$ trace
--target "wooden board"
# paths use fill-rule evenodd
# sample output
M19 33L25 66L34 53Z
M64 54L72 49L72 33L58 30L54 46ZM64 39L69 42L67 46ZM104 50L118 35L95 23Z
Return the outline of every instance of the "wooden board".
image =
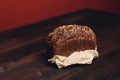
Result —
M77 12L65 15L48 20L41 22L36 23L25 26L12 30L0 33L0 80L120 80L120 16L102 12L91 10L83 10ZM80 24L89 26L93 29L97 36L98 52L99 50L100 56L97 60L96 58L91 65L74 65L63 69L59 69L54 65L52 65L46 62L46 55L47 57L46 46L47 46L45 41L48 34L51 31L58 26L65 24Z

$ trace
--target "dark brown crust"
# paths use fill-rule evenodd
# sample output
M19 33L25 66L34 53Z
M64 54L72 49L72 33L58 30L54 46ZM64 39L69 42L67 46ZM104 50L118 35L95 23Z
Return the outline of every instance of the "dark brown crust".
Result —
M53 31L54 32L49 33L48 38L49 49L51 49L54 56L55 55L60 55L69 56L72 52L77 51L81 51L89 49L95 49L96 43L96 36L92 29L88 28L90 27L79 25L63 25L65 26L60 26Z

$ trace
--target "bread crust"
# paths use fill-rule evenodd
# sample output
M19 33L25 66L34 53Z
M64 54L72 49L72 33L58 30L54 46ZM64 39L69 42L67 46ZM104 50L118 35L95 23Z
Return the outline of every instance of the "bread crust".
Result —
M48 47L51 53L51 54L56 55L68 56L72 53L76 51L82 51L91 49L95 49L96 45L96 36L92 29L86 26L78 25L62 25L64 26L60 26L55 29L51 32L49 34L47 38Z

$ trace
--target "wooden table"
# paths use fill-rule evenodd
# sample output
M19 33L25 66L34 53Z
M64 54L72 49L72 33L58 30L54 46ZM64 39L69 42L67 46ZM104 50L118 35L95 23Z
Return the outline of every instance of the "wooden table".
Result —
M39 22L21 27L16 29L3 32L0 33L0 80L120 80L120 15L115 15L107 13L91 10L85 9L87 10L82 10L77 12L66 15L65 15L48 20L41 22ZM98 48L99 54L100 52L100 56L97 60L96 58L91 65L74 65L63 69L59 69L54 65L52 65L46 62L46 58L47 54L46 49L46 37L50 31L51 31L58 26L65 24L80 24L89 26L93 29L97 36Z

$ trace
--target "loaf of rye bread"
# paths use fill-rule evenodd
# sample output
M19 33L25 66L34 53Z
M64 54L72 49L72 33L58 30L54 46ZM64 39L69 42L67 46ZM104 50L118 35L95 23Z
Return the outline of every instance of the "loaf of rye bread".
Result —
M78 51L82 51L86 50L95 49L96 45L96 36L92 29L88 28L90 27L79 25L62 25L64 26L60 26L53 30L53 32L50 32L47 38L48 48L49 53L53 56L55 55L68 56L74 52Z

